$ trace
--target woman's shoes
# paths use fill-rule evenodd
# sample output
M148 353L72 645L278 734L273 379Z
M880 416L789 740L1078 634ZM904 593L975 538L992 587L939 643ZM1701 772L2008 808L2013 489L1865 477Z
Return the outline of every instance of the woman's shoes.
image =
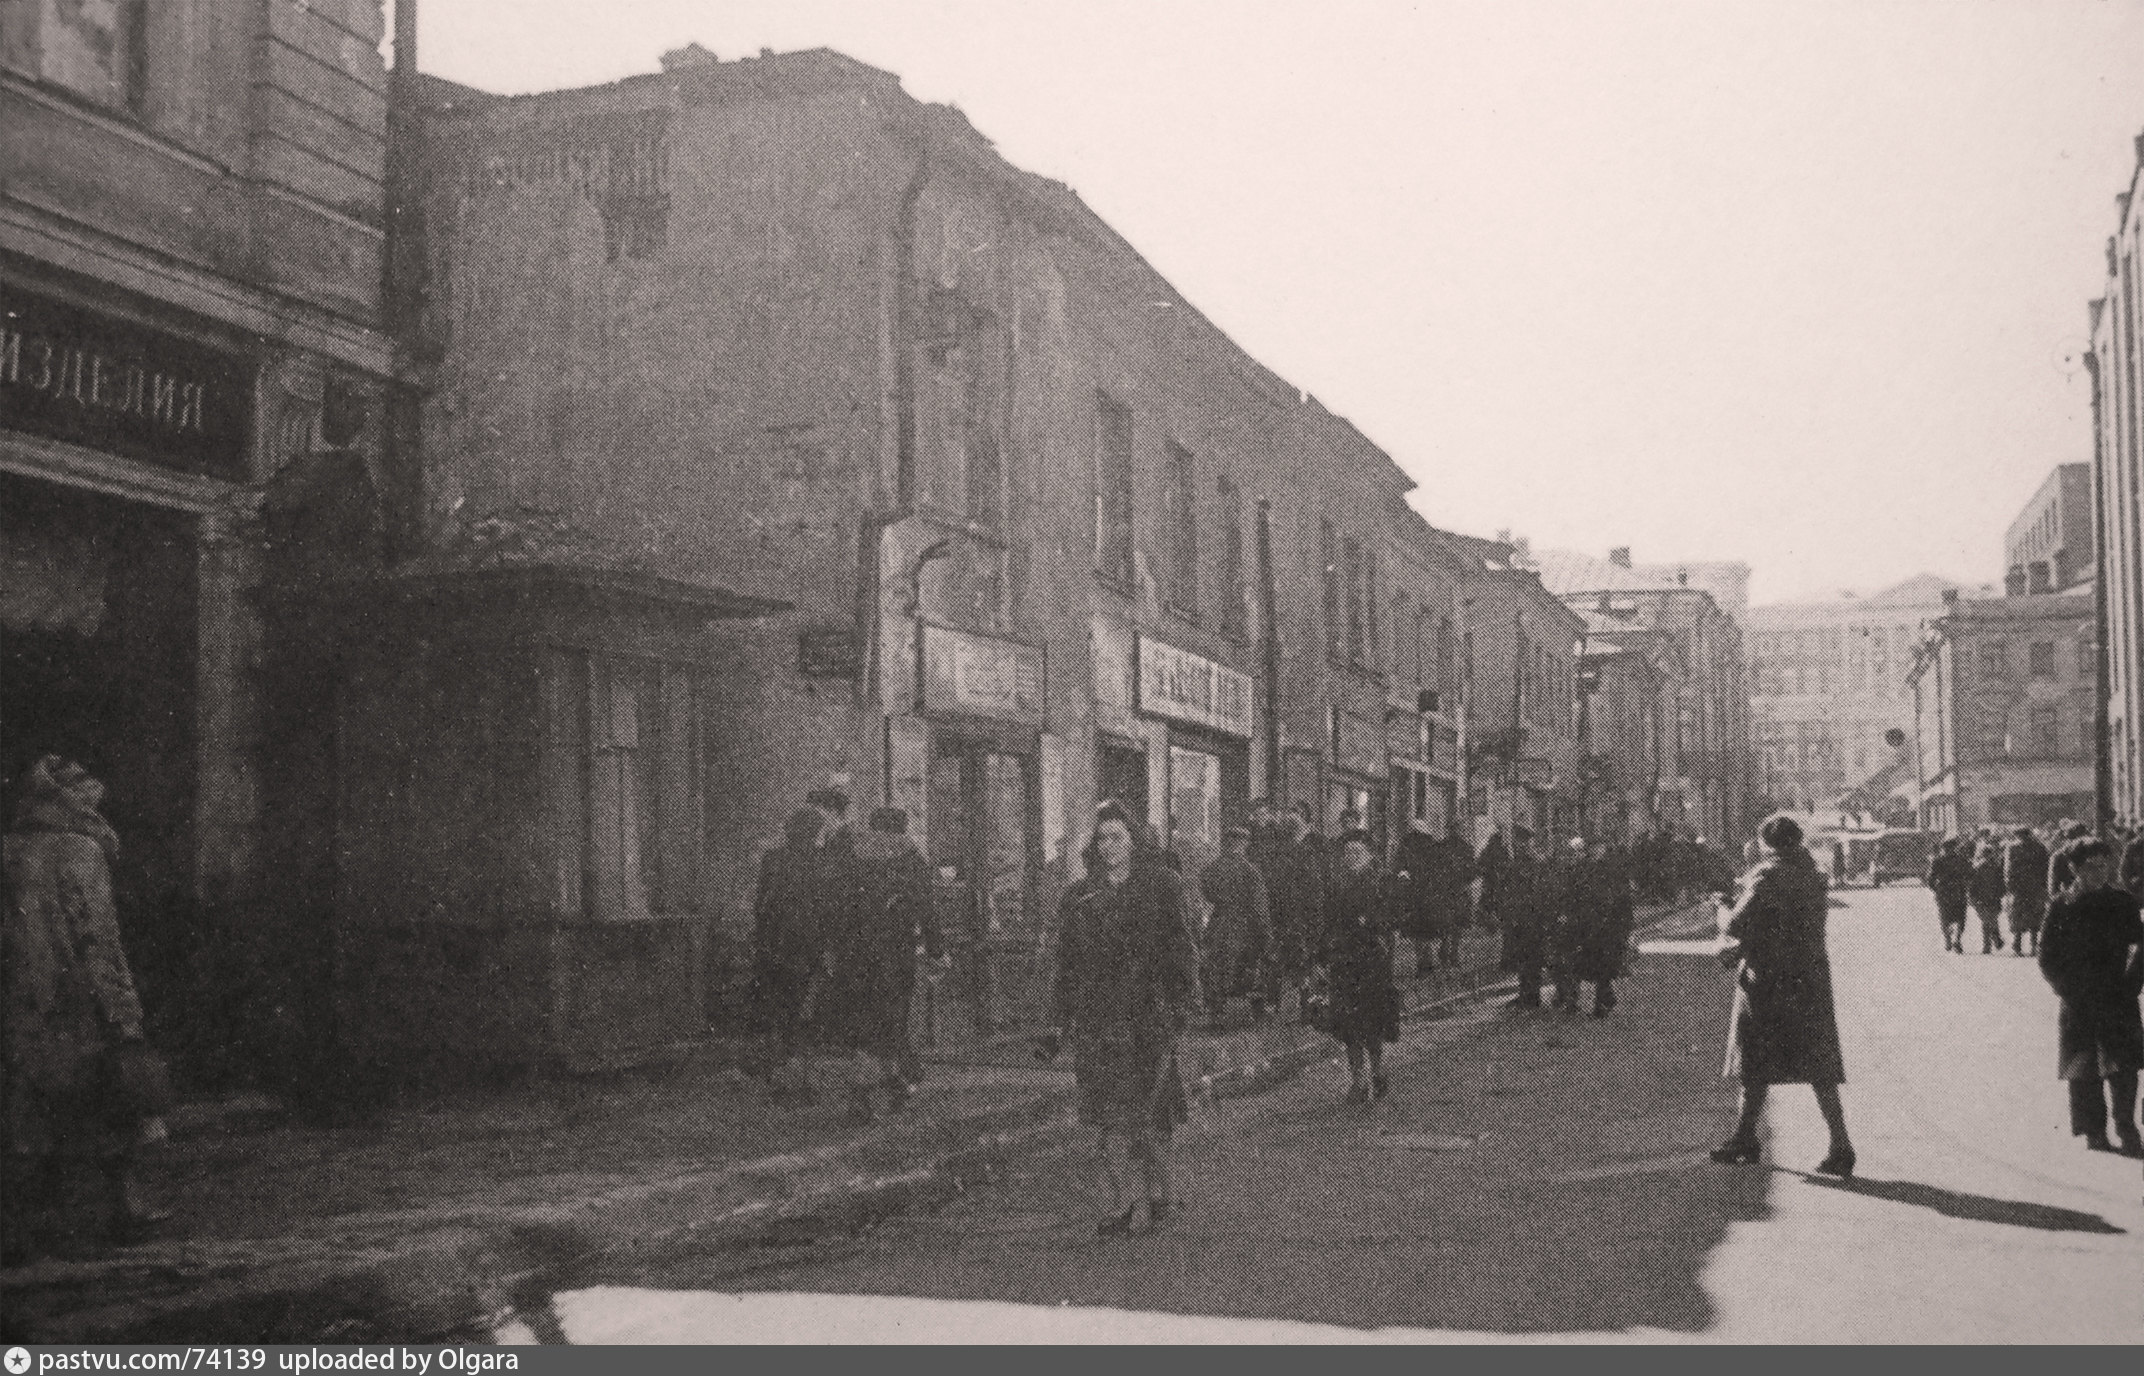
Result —
M1730 1139L1711 1150L1710 1157L1713 1162L1729 1165L1757 1165L1761 1159L1761 1144Z
M1096 1223L1096 1233L1098 1237L1108 1237L1125 1236L1132 1232L1134 1213L1141 1206L1136 1203L1127 1206L1121 1214L1101 1219Z
M1830 1152L1815 1168L1816 1173L1847 1179L1852 1177L1856 1164L1856 1155L1851 1147L1834 1147Z
M1347 1103L1352 1104L1367 1104L1371 1097L1371 1089L1368 1083L1361 1081L1357 1081L1352 1084L1347 1096Z
M1380 1073L1373 1076L1371 1084L1372 1097L1377 1100L1381 1100L1387 1097L1390 1091L1390 1081L1384 1074Z

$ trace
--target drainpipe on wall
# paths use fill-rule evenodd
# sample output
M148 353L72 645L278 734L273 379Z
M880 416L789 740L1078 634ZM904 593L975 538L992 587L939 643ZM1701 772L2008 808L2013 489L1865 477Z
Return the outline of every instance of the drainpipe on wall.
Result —
M2095 676L2094 726L2094 831L2104 836L2114 814L2109 703L2111 672L2109 645L2108 581L2111 570L2108 554L2104 483L2106 461L2103 422L2103 390L2099 359L2095 351L2087 350L2082 359L2090 375L2093 452L2091 481L2095 567L2094 594Z
M1276 580L1273 562L1269 500L1260 496L1255 503L1256 542L1261 610L1261 663L1267 706L1265 752L1265 795L1279 806L1283 801L1280 677L1280 656L1276 600Z

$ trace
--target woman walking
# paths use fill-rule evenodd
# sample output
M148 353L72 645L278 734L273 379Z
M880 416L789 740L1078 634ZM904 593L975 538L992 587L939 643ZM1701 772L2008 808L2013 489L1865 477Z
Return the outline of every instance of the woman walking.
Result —
M2040 948L2039 968L2058 997L2058 1073L2069 1085L2071 1134L2084 1137L2090 1150L2114 1150L2107 1133L2110 1119L2125 1154L2144 1155L2136 1114L2139 1068L2144 1065L2144 1021L2140 1021L2138 998L2144 983L2144 927L2137 897L2111 885L2114 861L2110 846L2096 838L2073 842L2062 851L2074 881L2051 905Z
M1784 815L1768 819L1759 831L1767 856L1748 876L1743 898L1724 915L1722 961L1738 969L1725 1074L1741 1080L1740 1113L1734 1133L1710 1154L1723 1164L1754 1164L1760 1159L1759 1129L1771 1085L1809 1083L1830 1133L1830 1151L1815 1170L1828 1175L1850 1177L1857 1161L1847 1131L1839 1089L1844 1077L1825 936L1828 906L1827 883L1803 844L1800 826Z
M119 841L98 810L104 786L79 765L48 754L31 766L4 841L6 905L0 932L0 989L4 989L0 1046L0 1130L4 1130L4 1176L0 1181L0 1250L10 1266L42 1252L86 1256L99 1244L140 1240L165 1218L136 1202L133 1154L148 1118L169 1108L162 1064L143 1040L141 1007L121 943L109 869ZM94 1178L98 1200L88 1211L73 1206L74 1180Z
M1340 866L1327 893L1321 954L1328 971L1332 1035L1343 1043L1351 1073L1350 1103L1366 1103L1390 1092L1382 1063L1384 1045L1398 1040L1400 1000L1393 973L1394 901L1374 863L1373 840L1367 831L1355 828L1339 837Z
M1088 874L1068 889L1060 904L1052 1026L1037 1048L1047 1060L1069 1039L1073 1052L1080 1118L1099 1133L1097 1179L1102 1212L1099 1235L1145 1234L1176 1211L1168 1144L1176 1126L1188 1119L1188 1103L1176 1060L1176 1043L1202 1000L1196 949L1180 877L1152 854L1135 848L1132 817L1121 802L1101 804L1087 855ZM1142 1194L1132 1194L1133 1167L1141 1176Z

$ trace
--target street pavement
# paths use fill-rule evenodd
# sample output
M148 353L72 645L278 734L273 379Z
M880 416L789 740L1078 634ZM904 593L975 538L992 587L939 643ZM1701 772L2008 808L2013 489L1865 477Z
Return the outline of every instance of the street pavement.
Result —
M1080 1140L1056 1138L940 1208L768 1247L692 1251L596 1272L521 1311L496 1331L502 1341L1024 1340L1303 1341L2136 1342L2144 1338L2144 1174L2136 1160L2086 1152L2067 1132L2063 1087L2054 1078L2054 1002L2030 959L1943 953L1926 891L1897 887L1838 894L1829 928L1861 1173L1849 1184L1807 1173L1826 1150L1822 1125L1806 1089L1775 1091L1763 1167L1719 1167L1705 1155L1731 1124L1734 1086L1719 1076L1731 982L1704 941L1652 943L1610 1019L1482 1006L1445 1021L1411 1024L1392 1059L1394 1097L1368 1109L1344 1105L1345 1068L1330 1060L1268 1094L1202 1105L1178 1147L1180 1190L1191 1208L1152 1238L1096 1238Z

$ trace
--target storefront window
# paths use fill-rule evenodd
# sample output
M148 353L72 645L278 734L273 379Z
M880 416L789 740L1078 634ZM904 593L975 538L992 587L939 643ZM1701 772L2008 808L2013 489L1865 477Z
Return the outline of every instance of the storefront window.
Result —
M1221 762L1216 756L1172 746L1170 750L1170 819L1178 848L1193 844L1217 848L1221 838Z

